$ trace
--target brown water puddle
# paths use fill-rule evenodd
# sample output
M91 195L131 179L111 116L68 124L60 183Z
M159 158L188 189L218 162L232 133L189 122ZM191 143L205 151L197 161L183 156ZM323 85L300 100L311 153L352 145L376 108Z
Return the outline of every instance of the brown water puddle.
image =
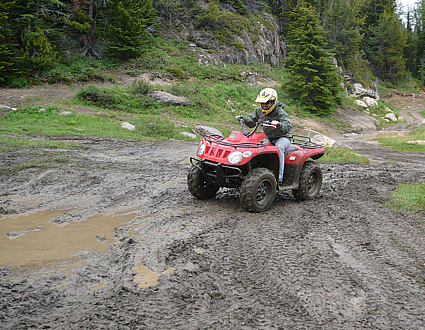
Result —
M109 245L113 242L113 229L131 220L135 217L135 213L117 216L109 214L91 217L84 221L73 222L65 225L58 225L50 221L66 211L62 210L48 210L39 213L6 216L0 219L0 267L8 265L26 265L38 263L56 259L65 259L78 252L86 248L92 249L102 253L107 251Z
M134 282L139 284L139 288L147 288L156 285L158 280L160 276L161 275L157 273L152 271L148 268L145 266L141 264L137 264L132 270L136 272L137 273L134 278ZM171 267L166 267L165 272L164 270L163 274L170 274L175 270Z
M401 132L383 132L371 134L363 135L359 137L359 139L364 140L370 140L382 138L390 138L403 137L408 135L410 133L408 132L403 131Z

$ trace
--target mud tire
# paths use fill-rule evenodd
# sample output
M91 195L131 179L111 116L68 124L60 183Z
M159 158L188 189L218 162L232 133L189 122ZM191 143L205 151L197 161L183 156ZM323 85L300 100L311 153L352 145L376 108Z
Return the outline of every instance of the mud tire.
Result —
M293 194L296 199L301 201L315 198L319 193L321 189L322 185L322 172L320 167L313 161L306 161L301 171L299 182L299 188L292 191Z
M246 210L253 213L262 212L268 209L274 200L275 198L277 184L276 179L272 172L268 169L264 168L256 168L247 175L242 183L240 190L240 198L241 206Z
M199 199L209 199L214 197L219 189L217 186L209 184L203 174L201 170L193 164L188 173L188 188L192 195Z

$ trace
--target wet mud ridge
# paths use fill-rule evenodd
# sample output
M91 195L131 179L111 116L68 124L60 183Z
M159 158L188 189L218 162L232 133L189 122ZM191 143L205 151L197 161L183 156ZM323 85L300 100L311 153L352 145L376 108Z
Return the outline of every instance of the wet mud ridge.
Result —
M56 150L38 149L3 153L0 162L0 249L0 328L11 329L369 329L425 329L425 252L424 213L410 214L394 211L387 207L390 192L400 183L425 182L425 165L415 153L414 161L401 164L380 162L376 165L321 163L325 181L320 197L312 201L298 202L287 192L280 192L269 211L259 214L245 213L239 205L238 191L221 189L215 199L203 201L195 200L187 190L186 175L189 167L188 158L196 153L197 143L173 141L161 142L143 142L94 139L73 140L86 148L75 150Z

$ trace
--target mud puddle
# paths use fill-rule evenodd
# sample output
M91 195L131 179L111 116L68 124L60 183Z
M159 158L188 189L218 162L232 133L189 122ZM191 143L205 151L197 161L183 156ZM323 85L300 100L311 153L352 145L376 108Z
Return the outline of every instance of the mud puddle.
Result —
M137 273L136 274L134 278L134 282L137 283L139 288L146 288L157 285L159 277L162 275L155 272L154 272L147 267L142 264L137 264L132 270ZM166 267L165 272L164 270L163 274L170 274L175 270L171 267Z
M403 137L409 135L410 132L404 131L400 132L382 132L371 134L370 134L359 136L359 139L364 140L371 140L383 138L390 138Z
M86 220L69 223L57 224L51 221L68 210L47 210L36 213L6 216L0 219L0 249L2 252L0 255L0 267L7 266L19 266L45 262L56 259L66 259L84 249L89 248L101 253L107 251L109 245L113 242L114 228L121 226L135 217L135 213L118 216L107 214L91 217Z

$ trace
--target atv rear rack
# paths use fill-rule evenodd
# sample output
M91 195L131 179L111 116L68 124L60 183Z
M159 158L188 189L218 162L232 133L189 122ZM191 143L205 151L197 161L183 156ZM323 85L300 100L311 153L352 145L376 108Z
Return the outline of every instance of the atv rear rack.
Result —
M307 136L297 135L292 135L291 140L291 144L294 144L300 146L301 148L312 149L322 148L324 146L311 141L311 138Z

